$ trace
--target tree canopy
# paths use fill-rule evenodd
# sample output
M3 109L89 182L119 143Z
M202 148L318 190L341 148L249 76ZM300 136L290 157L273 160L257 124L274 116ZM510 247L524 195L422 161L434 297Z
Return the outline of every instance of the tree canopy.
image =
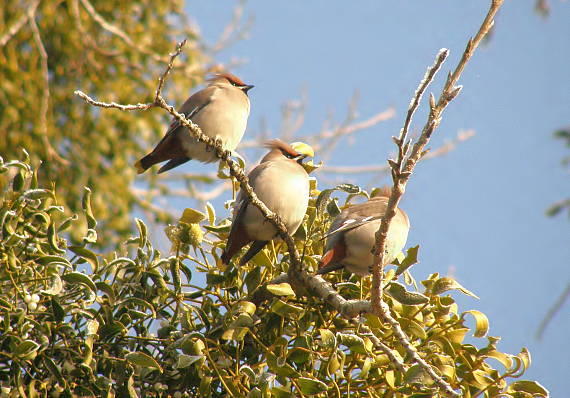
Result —
M323 238L333 218L351 202L374 194L350 183L324 188L313 177L308 209L302 225L292 237L285 232L242 267L219 261L231 224L228 212L209 205L186 209L176 221L133 188L134 169L130 165L142 148L160 136L166 112L108 112L80 101L73 93L79 88L118 103L143 101L167 111L190 129L188 133L203 140L200 129L160 101L162 85L157 89L157 78L170 72L169 96L178 99L202 78L206 58L197 35L188 28L178 2L126 2L71 0L2 5L0 48L0 94L5 105L0 110L0 129L7 138L0 143L0 392L4 396L95 396L298 397L353 397L506 396L519 397L548 396L548 391L536 381L517 380L531 364L530 354L524 347L516 356L498 350L499 337L489 336L489 319L477 309L460 309L453 295L477 296L450 277L433 273L418 283L412 269L422 255L417 245L400 254L392 266L383 271L376 266L372 280L340 272L322 279L313 275L323 251ZM418 87L401 135L395 138L399 154L389 165L394 185L389 205L395 207L447 104L461 91L456 84L464 65L488 30L501 1L494 1L487 17L438 98L430 97L428 122L417 141L409 142L406 134L421 97L448 54L442 50ZM245 176L243 159L233 160L228 152L211 143L222 163L215 178L243 188L253 202L255 198ZM171 244L170 253L159 252L146 222L133 216L134 208L143 209L151 222L159 219ZM172 62L182 51L182 43L172 57L167 56L176 35L188 35L190 45L183 63ZM360 305L361 312L347 313L332 304L332 298ZM380 228L376 251L382 256L382 230L389 220ZM148 187L163 187L149 173ZM279 228L278 216L262 213ZM382 305L378 312L374 307L375 299ZM184 177L208 180L212 176ZM168 196L168 189L157 192Z

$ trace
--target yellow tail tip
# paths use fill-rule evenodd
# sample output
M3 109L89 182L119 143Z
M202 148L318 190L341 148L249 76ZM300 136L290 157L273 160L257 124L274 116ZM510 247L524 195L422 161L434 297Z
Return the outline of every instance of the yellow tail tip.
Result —
M145 170L142 165L140 160L134 164L134 166L136 169L138 174L140 174L144 173Z

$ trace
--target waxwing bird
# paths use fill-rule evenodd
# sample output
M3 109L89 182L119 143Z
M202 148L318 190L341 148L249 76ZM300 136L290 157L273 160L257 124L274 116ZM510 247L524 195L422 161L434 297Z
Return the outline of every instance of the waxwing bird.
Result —
M185 117L198 125L204 134L215 139L221 139L224 149L234 151L244 135L250 110L250 103L247 92L255 86L246 84L236 76L227 73L212 76L207 87L189 97L179 110ZM217 160L215 152L191 136L190 132L175 118L170 125L165 135L152 152L135 163L138 174L142 173L153 165L165 161L169 161L159 169L158 173L164 172L180 165L192 159L196 159L207 164Z
M307 157L314 157L314 151L309 145L297 142L290 145L280 140L271 140L266 145L270 150L261 161L248 175L250 184L258 197L268 208L279 216L287 228L289 233L293 234L301 224L307 209L309 196L309 177L301 162ZM248 199L247 195L241 190L235 202L233 222L225 249L221 257L223 263L228 264L234 255L242 248L251 242L252 244L239 263L240 266L246 263L277 235L277 230Z
M378 195L364 203L352 205L343 210L339 216L334 220L326 236L327 240L325 248L325 253L321 259L317 274L322 274L344 268L350 272L362 276L370 275L374 260L372 252L375 244L375 235L378 230L383 216L386 210L390 193L390 188L383 188ZM392 262L405 245L410 225L409 220L405 212L398 208L389 228L386 243L386 253L384 257L384 265Z

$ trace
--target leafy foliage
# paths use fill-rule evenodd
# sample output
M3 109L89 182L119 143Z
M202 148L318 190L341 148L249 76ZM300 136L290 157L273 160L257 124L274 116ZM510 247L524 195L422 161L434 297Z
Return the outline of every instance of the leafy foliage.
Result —
M0 155L15 159L24 147L34 159L44 161L38 179L47 187L54 182L60 194L60 201L70 213L81 210L81 191L76 187L91 186L95 193L92 199L93 212L102 220L98 244L116 244L126 237L130 230L130 214L135 205L146 210L153 206L142 195L138 196L129 191L116 196L116 186L131 186L136 173L130 165L158 140L168 122L154 113L102 112L89 106L73 95L74 90L80 88L101 99L120 101L134 98L149 99L156 86L156 78L167 62L172 42L185 36L193 45L184 53L188 58L180 64L181 72L173 74L169 94L174 103L181 103L188 95L191 88L201 81L205 72L200 68L206 59L198 44L198 37L192 30L182 10L183 1L157 0L118 1L100 0L91 3L87 0L50 1L5 1L0 4L0 32L7 32L30 13L23 26L0 49L0 135ZM80 221L71 225L72 238L78 240L85 222ZM169 213L154 210L148 215L163 221L169 220ZM150 188L157 185L156 177L149 177Z
M25 161L0 162L0 177L4 187L0 209L0 382L5 393L17 396L201 396L294 397L298 396L405 397L435 396L438 392L430 379L411 361L391 329L372 316L347 321L315 297L298 297L286 283L270 283L276 276L287 269L287 246L277 243L270 245L244 267L222 266L218 258L229 230L229 220L218 221L211 206L204 213L188 209L179 223L166 231L173 244L173 255L165 257L153 247L144 223L137 219L138 233L125 241L118 252L101 253L94 250L100 228L92 214L89 189L84 190L81 217L66 218L57 193L38 184L37 172ZM450 278L432 274L418 288L410 270L417 261L418 247L412 247L386 275L388 289L387 304L421 356L466 397L487 396L531 397L548 395L546 390L536 382L520 380L508 384L508 378L521 376L530 364L530 354L524 349L516 356L497 350L498 337L486 337L490 325L485 315L476 310L461 311L449 291L473 294ZM323 248L322 236L341 200L328 191L319 192L313 181L312 197L304 224L295 237L306 267L314 269ZM339 273L331 277L340 293L348 299L368 297L370 281ZM380 338L407 366L402 373L373 342ZM269 282L270 301L254 300L254 291ZM70 244L66 232L74 226L83 233L76 244ZM350 195L369 193L344 187ZM473 338L465 340L471 330Z

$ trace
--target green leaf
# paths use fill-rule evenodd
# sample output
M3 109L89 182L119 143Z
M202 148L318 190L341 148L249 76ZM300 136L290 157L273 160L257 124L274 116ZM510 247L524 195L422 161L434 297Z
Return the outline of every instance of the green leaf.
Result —
M337 199L334 199L328 203L326 207L327 211L327 212L331 217L335 217L339 215L341 213L341 209L340 209L336 200Z
M429 298L421 293L408 291L405 286L397 282L393 281L385 291L393 298L399 302L406 305L418 305L423 304L429 302Z
M260 250L252 259L253 263L259 267L270 268L272 267L272 262L268 255L268 251L266 250Z
M229 232L231 228L231 223L226 223L215 226L211 225L204 225L203 228L211 232L218 233L218 234L225 233L229 233Z
M431 290L433 294L438 295L446 291L451 290L458 290L467 295L479 299L479 297L465 288L454 279L449 277L443 277L434 282Z
M319 380L305 377L301 377L297 379L297 383L302 393L308 395L314 395L323 392L327 391L328 388L327 385Z
M404 377L405 382L409 384L413 384L426 385L432 381L430 377L423 370L420 365L416 364L409 368Z
M321 191L315 202L315 207L318 213L322 213L326 206L331 195L334 190L332 189L326 189L322 191Z
M343 333L337 333L337 337L339 338L340 343L348 347L352 351L356 353L363 354L368 354L372 347L370 340L361 337L353 334Z
M155 359L151 356L142 352L138 351L136 352L132 352L126 355L125 358L129 363L143 367L155 369L162 373L162 368Z
M129 297L119 303L119 306L123 306L127 307L136 306L148 309L151 313L153 318L157 318L157 314L153 305L150 303L140 298L136 297Z
M88 187L84 187L84 194L82 200L82 207L85 213L86 218L87 220L87 224L89 229L95 229L97 224L97 222L93 215L91 207L91 191Z
M67 218L61 223L57 229L58 232L62 232L64 231L71 226L72 222L77 220L78 218L77 214L74 214L74 215Z
M148 237L147 228L145 224L141 219L135 218L136 223L139 231L139 247L144 247L147 245L148 241Z
M286 317L299 318L304 312L304 308L287 303L281 300L277 300L271 307L271 311L281 316Z
M336 346L336 338L334 333L328 329L319 329L322 345L325 347L332 347Z
M41 189L30 189L23 193L23 196L29 199L35 200L40 199L50 198L54 198L54 194L51 190Z
M91 243L96 243L98 235L97 234L96 230L92 229L88 229L87 232L83 238L83 242L84 244Z
M65 379L62 375L60 368L55 363L52 359L45 355L44 354L43 359L43 360L46 366L52 374L54 376L61 387L65 388L67 387L67 383Z
M403 261L399 264L397 269L396 270L396 276L398 276L402 274L412 266L418 262L417 255L418 255L419 245L415 245L417 246L412 247L407 250L407 254Z
M91 289L96 294L97 289L95 284L89 276L80 272L70 272L65 274L60 277L66 282L72 284L82 284L86 286Z
M426 340L427 336L426 332L422 326L413 319L405 318L399 318L398 320L406 332L422 340Z
M65 312L61 305L60 305L58 300L54 297L52 297L50 301L51 309L52 309L52 313L54 317L54 320L58 323L62 322L65 316Z
M9 312L12 311L12 305L9 301L2 297L0 297L0 307L4 308L5 309Z
M267 285L267 290L271 293L276 296L289 296L296 297L295 293L291 287L289 283L285 282L284 283L274 284Z
M204 356L202 355L192 355L180 354L177 359L176 365L173 367L176 369L181 369L186 368L199 361L204 360Z
M51 276L51 285L48 289L42 290L41 291L42 294L44 294L52 296L58 295L63 289L63 284L61 278L59 274L55 274Z
M267 363L270 370L276 374L283 377L299 377L300 375L294 368L285 361L281 361L276 355L271 352L267 352Z
M524 370L528 369L530 367L531 363L531 357L530 353L526 347L523 347L520 353L515 356L520 359L522 362L524 366Z
M32 340L25 340L18 344L18 345L13 352L13 354L20 357L24 357L30 354L40 348L39 344Z
M62 255L66 253L66 251L60 248L59 249L57 236L54 223L53 222L48 226L47 233L48 243L53 251L54 252L58 254L62 254Z
M269 390L271 391L271 396L277 398L294 398L297 396L291 392L287 390L283 387L273 387ZM259 397L261 397L262 396L260 392ZM254 398L253 395L251 398ZM249 396L247 397L250 398Z
M92 272L95 273L97 272L99 264L98 261L96 254L90 250L85 248L81 246L69 246L68 248L73 252L91 264L92 268Z
M476 324L475 328L474 337L484 337L487 333L489 329L489 322L487 316L481 312L476 310L470 310L462 313L462 319L467 314L471 314L475 318Z
M107 283L103 282L96 282L95 284L98 290L102 292L107 295L111 303L114 303L115 299L115 293L112 287L112 286Z
M245 283L247 287L248 293L253 293L257 288L260 284L261 280L261 271L259 267L255 267L254 269L247 274L244 280Z
M523 391L534 395L532 396L536 396L549 397L549 391L539 383L535 381L524 380L520 380L514 382L510 384L507 390L509 392L516 392Z
M342 183L344 184L340 184L335 187L336 190L340 190L350 194L357 194L361 192L361 188L356 185L348 183Z
M207 202L206 204L206 208L210 225L215 225L215 218L216 220L215 210L211 203Z
M506 369L510 369L513 365L513 363L512 356L499 351L494 350L487 352L485 355L486 357L493 358L499 361L505 368Z
M91 319L87 321L86 326L86 333L88 336L92 335L96 335L99 329L100 324L99 323L96 319Z
M247 301L239 301L234 307L235 314L236 313L243 313L247 314L251 316L255 313L257 307L254 303Z
M62 264L67 267L71 267L71 264L67 258L60 256L50 255L46 255L41 257L36 260L39 264L46 265L52 263L57 263Z
M190 208L186 208L183 212L183 213L179 221L179 222L183 222L189 224L198 223L206 219L207 216L203 213L194 209Z

